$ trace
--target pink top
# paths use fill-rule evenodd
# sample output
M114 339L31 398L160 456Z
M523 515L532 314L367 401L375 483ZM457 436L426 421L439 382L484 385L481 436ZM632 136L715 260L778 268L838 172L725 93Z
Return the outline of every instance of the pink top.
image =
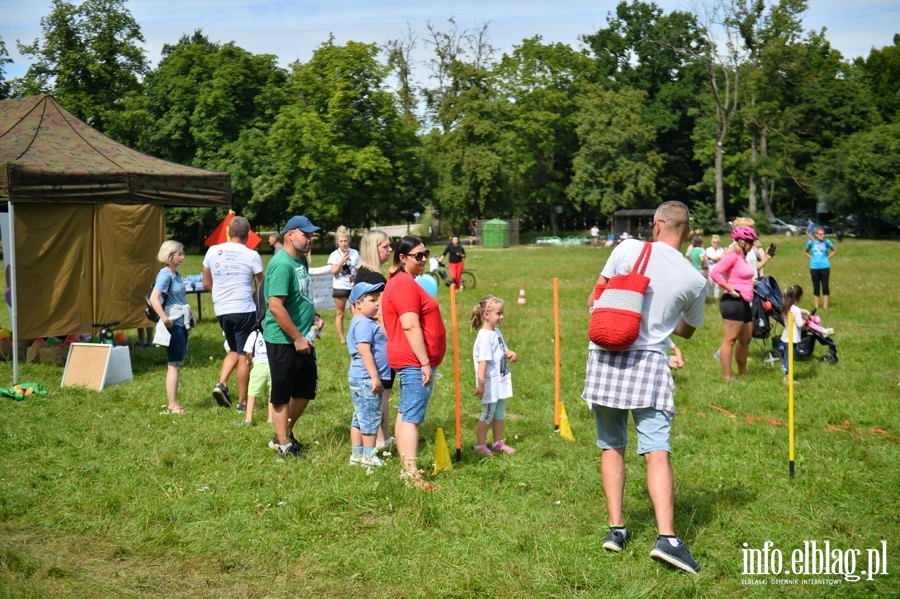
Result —
M727 253L714 267L710 274L714 282L721 286L726 286L737 290L745 301L752 302L754 285L753 280L756 275L755 269L747 262L744 254L740 251L733 251Z

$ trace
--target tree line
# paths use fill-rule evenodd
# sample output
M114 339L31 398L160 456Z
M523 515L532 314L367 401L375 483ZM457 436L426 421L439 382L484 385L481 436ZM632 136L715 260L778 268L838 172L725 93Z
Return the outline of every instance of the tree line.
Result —
M77 116L115 140L152 155L183 164L231 173L234 209L262 229L279 226L289 214L302 212L326 228L405 222L419 211L441 222L442 234L464 230L472 218L518 217L526 228L560 231L563 219L585 225L608 222L617 209L650 207L675 198L691 205L697 225L709 231L721 228L735 215L788 216L801 212L900 218L900 39L851 62L829 44L825 31L804 31L802 20L808 4L803 0L731 0L701 6L698 12L664 11L652 2L620 2L601 29L581 35L579 49L531 36L501 55L491 44L488 23L464 30L452 19L384 44L324 41L308 60L280 67L274 54L253 54L232 43L211 42L199 29L163 47L160 63L151 69L142 46L144 36L123 0L52 1L50 14L41 19L42 36L30 43L16 42L19 52L33 61L23 77L5 78L10 56L0 38L0 98L49 93ZM172 235L196 244L221 216L211 209L172 209L166 217Z

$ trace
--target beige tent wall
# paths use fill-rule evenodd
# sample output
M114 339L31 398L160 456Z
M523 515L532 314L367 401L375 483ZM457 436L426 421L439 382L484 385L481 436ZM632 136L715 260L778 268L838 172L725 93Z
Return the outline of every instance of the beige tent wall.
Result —
M165 235L164 207L160 206L105 204L36 204L18 203L15 209L16 271L19 337L23 339L78 333L94 333L93 323L119 321L118 330L149 325L142 313L143 297L160 266L156 262L156 253Z

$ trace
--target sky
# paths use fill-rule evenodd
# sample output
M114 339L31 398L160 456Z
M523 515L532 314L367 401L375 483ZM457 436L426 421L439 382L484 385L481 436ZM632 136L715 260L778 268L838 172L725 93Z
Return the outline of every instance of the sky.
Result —
M352 41L383 44L391 39L404 39L410 29L421 47L429 22L444 32L449 29L448 19L454 18L459 30L475 30L487 23L490 42L500 53L509 52L524 39L539 35L545 43L561 42L579 49L578 37L606 27L608 13L613 12L619 0L341 0L131 0L125 5L142 29L148 61L157 65L163 45L177 43L181 36L200 28L211 42L232 42L254 54L275 54L283 67L296 60L309 61L314 50L333 34L337 45ZM804 18L804 29L818 31L825 26L827 40L847 58L867 56L872 49L892 45L894 34L900 32L900 3L896 0L809 0L810 7ZM16 39L26 44L41 36L40 19L50 13L51 0L0 0L0 34L14 63L6 66L7 78L23 75L29 62L16 51ZM691 10L699 4L691 0L655 0L662 11Z

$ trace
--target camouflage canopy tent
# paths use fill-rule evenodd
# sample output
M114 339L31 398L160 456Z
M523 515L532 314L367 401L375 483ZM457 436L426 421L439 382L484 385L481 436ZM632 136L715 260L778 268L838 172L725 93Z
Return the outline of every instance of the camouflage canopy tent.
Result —
M109 139L69 113L50 96L42 95L0 101L0 210L7 211L9 224L3 238L4 254L14 291L11 324L15 339L92 332L92 323L119 321L121 329L148 325L142 313L143 297L160 266L154 257L165 236L164 206L230 206L230 175L171 163L138 152Z

